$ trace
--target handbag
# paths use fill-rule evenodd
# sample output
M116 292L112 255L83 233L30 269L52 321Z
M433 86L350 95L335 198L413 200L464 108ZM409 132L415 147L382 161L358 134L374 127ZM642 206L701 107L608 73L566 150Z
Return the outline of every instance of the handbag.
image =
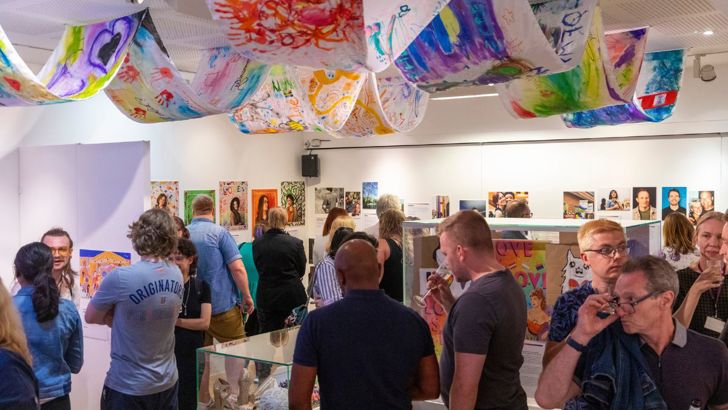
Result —
M315 269L306 291L307 297L305 303L294 308L284 322L284 325L286 328L303 325L302 324L308 314L310 300L312 299L313 286L315 279Z

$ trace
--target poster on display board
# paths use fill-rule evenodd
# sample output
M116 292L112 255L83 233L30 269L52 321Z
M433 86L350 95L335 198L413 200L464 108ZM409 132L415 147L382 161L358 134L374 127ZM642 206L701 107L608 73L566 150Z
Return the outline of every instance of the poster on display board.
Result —
M594 219L594 191L563 191L563 219Z
M658 220L656 200L657 201L656 187L634 187L632 197L633 201L632 216L632 220Z
M591 268L580 258L580 250L577 244L559 244L549 243L546 247L547 260L546 261L546 270L553 273L547 277L547 300L553 303L563 293L580 286L584 281L591 280Z
M487 215L488 201L486 200L459 200L459 210L474 210L478 212L482 215Z
M595 213L597 219L602 218L617 220L627 220L632 219L632 187L622 187L616 188L611 187L603 189L596 189L596 199L595 203L596 209Z
M315 188L315 214L324 215L328 214L331 209L335 207L345 209L345 192L344 188L327 187L325 188Z
M363 205L363 209L376 209L376 205L378 198L378 182L362 182Z
M688 198L688 218L695 226L700 217L707 212L715 211L714 202L715 204L715 191L709 190L704 190L700 191L690 191Z
M508 202L515 200L523 200L528 201L530 195L525 191L500 191L496 192L488 192L488 210L487 217L505 217L505 209Z
M158 208L166 210L173 216L178 216L179 200L179 181L151 181L151 203L153 208Z
M269 209L277 206L277 189L273 188L271 189L252 189L251 192L252 222L254 231L254 237L258 237L259 234L262 234L263 228L268 222L268 211Z
M662 206L661 219L664 221L667 216L672 213L679 213L687 216L687 188L678 186L667 186L662 188Z
M248 184L244 181L220 181L219 186L220 197L219 202L220 225L231 231L245 230L248 229L247 217L248 205Z
M288 225L291 226L301 226L305 224L305 181L285 181L281 183L281 189L280 193L281 199L281 203L287 213Z
M92 298L98 289L101 283L108 273L117 268L131 265L131 254L123 252L96 250L80 249L79 254L79 282L82 292L82 296L86 298Z
M443 195L436 195L435 198L434 208L432 211L432 218L447 218L450 214L450 200L449 196Z
M215 190L214 189L210 190L184 190L184 217L185 225L189 225L192 219L193 212L192 211L192 203L197 195L205 195L209 196L212 200L214 205L216 203L216 199ZM213 210L213 222L216 222L214 208Z
M361 214L362 205L361 207L361 192L347 191L345 193L345 208L348 213L353 217L359 217Z
M407 202L405 209L405 216L409 218L417 218L414 220L427 220L431 219L432 215L432 205L428 202Z

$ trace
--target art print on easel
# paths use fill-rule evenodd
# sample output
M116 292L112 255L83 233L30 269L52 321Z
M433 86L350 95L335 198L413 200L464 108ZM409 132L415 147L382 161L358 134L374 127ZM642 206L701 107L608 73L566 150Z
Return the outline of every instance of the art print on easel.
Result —
M151 203L153 208L159 208L168 211L173 216L178 216L179 198L179 181L151 181Z
M281 189L280 193L281 197L281 203L287 213L288 225L291 226L301 226L305 224L305 183L302 181L286 181L281 183Z
M109 272L119 267L128 266L131 264L131 253L108 251L80 249L79 254L79 282L82 291L82 295L87 298L92 298L103 280Z
M216 201L215 190L184 190L184 202L185 206L184 213L184 220L186 225L189 225L193 217L192 203L197 195L207 195L212 199L213 203L213 208ZM215 222L215 214L214 207L212 213L213 218L213 222Z
M231 231L244 230L248 229L247 217L248 205L248 184L244 181L220 181L219 191L220 193L219 207L220 217L220 225Z

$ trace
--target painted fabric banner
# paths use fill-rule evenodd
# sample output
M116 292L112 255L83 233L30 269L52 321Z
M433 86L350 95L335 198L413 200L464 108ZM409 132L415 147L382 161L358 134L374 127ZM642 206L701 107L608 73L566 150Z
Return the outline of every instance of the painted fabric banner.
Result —
M248 60L229 47L216 48L208 50L200 62L197 73L191 84L184 79L171 61L151 19L148 15L139 29L129 50L128 56L118 74L106 90L107 95L126 116L135 121L145 123L184 120L210 115L229 112L239 106L256 92L268 73L268 65Z
M432 92L465 85L481 85L507 82L520 77L566 71L578 64L585 47L597 1L556 0L531 6L527 0L452 0L394 62L406 79L425 91Z
M637 90L632 101L628 104L606 107L595 110L584 111L564 115L563 120L568 127L575 128L587 128L602 125L615 125L640 122L661 122L671 116L676 104L683 72L684 58L684 49L646 53L637 85Z
M449 0L321 0L317 1L303 0L207 0L207 4L214 19L220 21L230 42L247 58L272 64L285 64L317 68L338 69L353 71L367 70L377 72L383 71L414 39Z
M93 96L106 87L115 75L127 53L128 46L133 38L146 11L104 22L82 26L67 26L61 39L46 63L36 76L21 58L10 42L4 31L0 27L0 97L0 106L21 106L51 104L85 99Z
M496 85L501 100L508 111L516 118L528 118L543 117L593 109L629 102L634 94L645 50L647 29L643 28L606 34L602 33L601 15L598 8L595 12L588 42L580 64L573 69L562 73L518 79L508 83Z
M340 70L315 70L302 67L290 68L305 96L304 106L304 113L307 117L308 121L325 132L332 133L342 128L357 104L357 98L362 92L362 88L368 78L367 74Z

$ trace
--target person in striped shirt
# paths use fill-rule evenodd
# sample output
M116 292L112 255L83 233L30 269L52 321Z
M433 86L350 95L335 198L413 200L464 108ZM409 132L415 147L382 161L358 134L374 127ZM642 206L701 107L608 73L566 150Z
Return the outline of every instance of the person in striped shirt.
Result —
M317 307L325 306L335 302L342 298L342 292L337 277L334 265L334 260L337 250L344 238L353 232L353 229L346 227L341 227L334 232L332 239L329 253L325 255L324 259L316 265L314 272L314 277L312 282L314 299L315 299Z

